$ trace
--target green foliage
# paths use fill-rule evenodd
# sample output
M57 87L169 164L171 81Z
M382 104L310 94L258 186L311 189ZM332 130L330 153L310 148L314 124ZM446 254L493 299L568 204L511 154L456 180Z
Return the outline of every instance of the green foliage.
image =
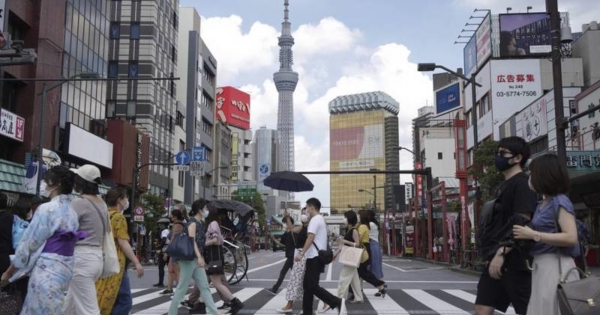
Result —
M502 174L495 169L495 154L498 147L498 143L494 141L483 141L477 148L474 153L474 166L470 169L469 174L477 179L482 193L482 200L485 201L493 198L495 190L503 180Z
M263 200L261 195L258 191L254 191L254 193L251 198L239 196L238 191L234 191L232 195L232 199L238 201L243 202L251 206L256 212L256 218L259 224L260 230L263 230L266 224L266 220L265 215L266 215L266 211Z
M147 193L141 196L142 203L146 211L144 225L146 226L146 230L150 232L154 232L158 230L158 220L164 215L165 211L164 206L165 202L165 198L163 196Z

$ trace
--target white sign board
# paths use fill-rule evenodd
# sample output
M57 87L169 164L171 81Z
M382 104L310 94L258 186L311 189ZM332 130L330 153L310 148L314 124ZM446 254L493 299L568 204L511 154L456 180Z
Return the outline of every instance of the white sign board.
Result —
M190 172L191 176L199 177L204 176L205 167L204 169L205 164L204 162L192 161L190 164Z
M176 171L182 171L186 172L190 170L190 166L188 165L176 165L175 168Z
M413 183L409 182L406 182L405 185L405 201L406 205L408 205L413 197Z
M540 65L540 61L536 59L531 59L527 60L493 60L491 63L491 74L492 88L491 97L492 101L493 117L499 126L516 113L520 111L537 99L543 95Z
M547 99L554 97L550 94L549 94L535 102L521 112L516 120L520 122L520 132L519 136L529 142L548 133L547 112Z
M9 111L4 109L0 109L0 135L8 137L18 141L23 142L24 134L25 120L21 117Z
M477 30L476 33L477 64L479 68L487 59L491 55L492 49L492 43L491 38L492 34L491 29L491 17L489 13L488 13Z

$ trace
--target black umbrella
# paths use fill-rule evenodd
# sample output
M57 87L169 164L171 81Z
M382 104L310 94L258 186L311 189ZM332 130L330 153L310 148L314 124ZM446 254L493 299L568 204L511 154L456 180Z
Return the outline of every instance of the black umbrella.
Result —
M239 214L243 217L247 215L249 212L253 212L254 210L252 207L242 202L237 201L233 200L212 200L209 204L217 209L222 210L231 211Z
M303 175L299 173L288 171L283 171L281 172L275 172L271 174L264 180L263 184L268 187L279 190L294 192L312 191L314 187L312 183L308 178Z

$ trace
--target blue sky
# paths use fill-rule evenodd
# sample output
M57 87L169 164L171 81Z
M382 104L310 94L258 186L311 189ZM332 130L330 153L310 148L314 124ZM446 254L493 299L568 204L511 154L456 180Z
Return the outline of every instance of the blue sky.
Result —
M379 90L386 92L400 102L400 146L412 147L410 123L417 116L417 109L427 104L432 105L433 93L430 75L417 72L416 65L420 62L435 62L453 69L463 67L463 45L454 43L476 8L491 9L493 13L503 13L509 6L513 8L512 13L524 12L529 4L534 12L545 11L545 0L366 0L290 0L290 19L296 43L294 47L294 70L300 73L300 81L294 96L295 125L296 170L329 170L329 119L327 104L337 96ZM278 54L277 37L280 33L283 16L283 0L181 0L181 6L194 6L202 17L201 34L219 63L217 84L235 86L251 94L251 123L253 130L263 126L276 129L277 95L271 75L278 70ZM600 19L600 7L595 0L559 0L559 8L571 12L571 23L574 32L580 31L582 23ZM327 206L329 202L329 176L313 176L314 192L297 195L299 200L305 200L311 195L317 195ZM412 169L412 154L401 152L401 169ZM412 181L411 177L402 175L401 182Z

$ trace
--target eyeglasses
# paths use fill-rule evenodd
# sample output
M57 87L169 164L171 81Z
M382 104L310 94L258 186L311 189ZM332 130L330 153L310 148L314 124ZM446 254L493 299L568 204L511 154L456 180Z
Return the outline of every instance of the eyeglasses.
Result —
M496 150L496 155L500 156L511 155L512 157L513 153L507 150L498 150L497 152Z

